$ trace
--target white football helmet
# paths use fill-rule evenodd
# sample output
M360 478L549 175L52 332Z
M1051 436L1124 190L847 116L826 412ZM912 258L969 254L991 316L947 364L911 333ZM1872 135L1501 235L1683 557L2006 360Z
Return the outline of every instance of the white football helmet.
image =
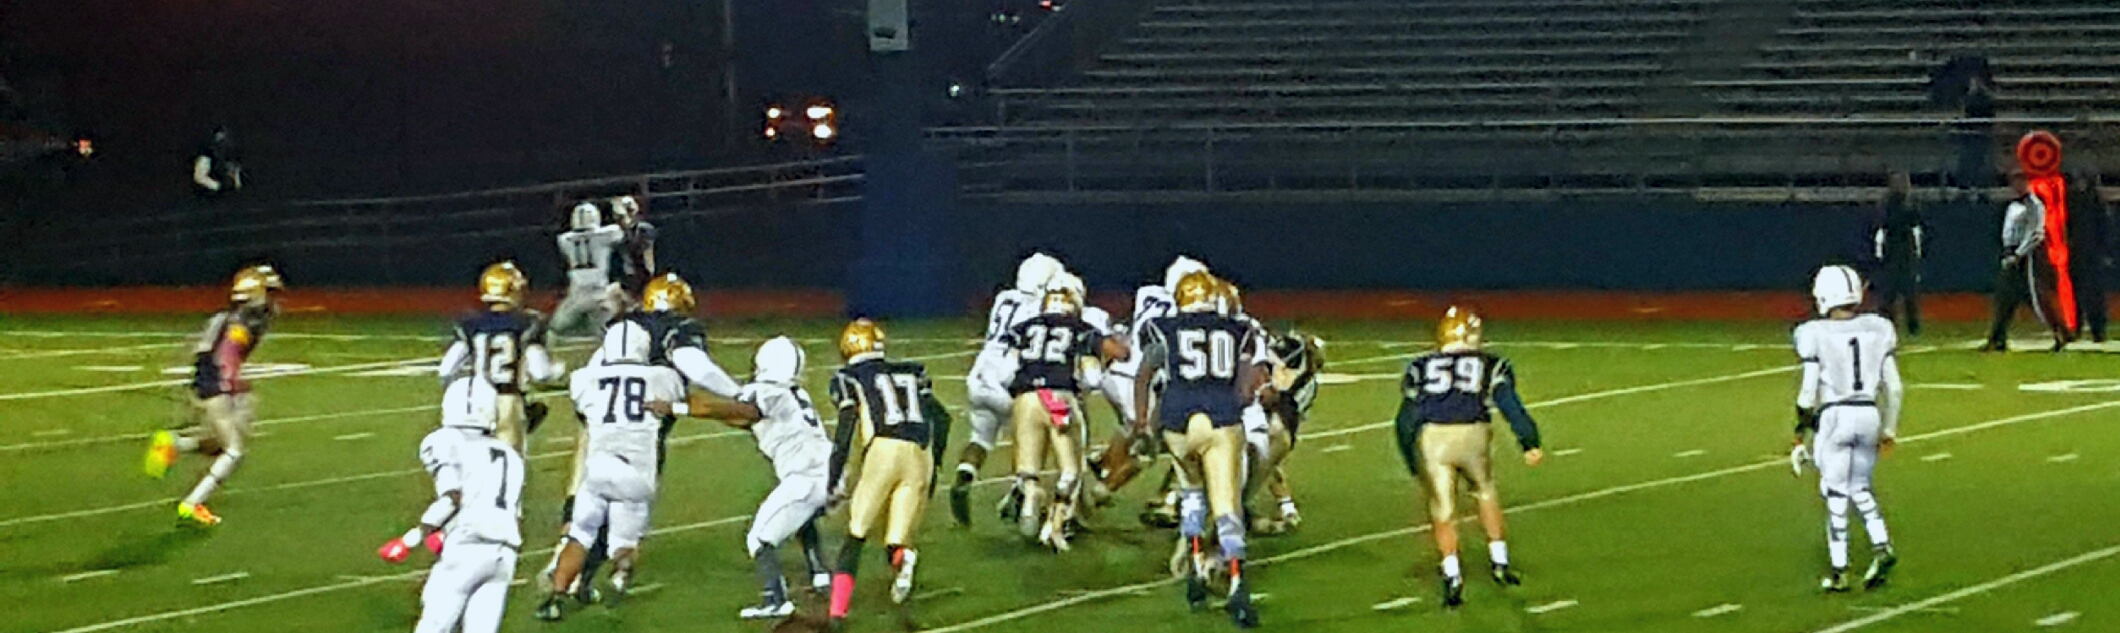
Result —
M1836 308L1859 306L1863 300L1863 280L1851 267L1838 265L1822 267L1815 276L1812 291L1812 295L1819 315L1824 315Z
M1019 264L1015 284L1017 290L1029 293L1041 293L1056 275L1062 272L1064 268L1058 260L1043 253L1034 253Z
M638 323L628 320L622 320L607 328L600 348L603 363L608 364L628 363L635 364L644 364L648 362L652 344L652 338L649 332Z
M570 218L570 224L572 229L579 231L593 230L601 226L601 213L594 203L585 201L575 206L572 211Z
M762 343L756 352L754 359L754 380L761 383L776 384L793 384L802 371L805 364L805 354L801 347L786 336L777 336Z
M1175 292L1179 280L1189 274L1196 272L1209 272L1209 268L1204 263L1186 256L1181 255L1174 260L1166 270L1164 281L1164 287L1166 291Z
M441 407L443 427L469 429L489 433L497 429L498 414L497 409L497 392L487 381L471 376L463 376L451 382L446 389Z

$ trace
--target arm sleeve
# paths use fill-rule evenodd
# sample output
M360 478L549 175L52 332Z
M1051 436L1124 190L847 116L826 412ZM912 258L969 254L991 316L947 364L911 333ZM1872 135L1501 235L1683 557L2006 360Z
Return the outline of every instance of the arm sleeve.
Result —
M1521 449L1527 451L1540 448L1542 444L1537 425L1525 407L1515 387L1515 380L1512 367L1505 361L1499 361L1494 382L1494 398L1495 404L1509 424L1518 441Z
M834 447L829 464L828 490L839 491L846 464L851 457L854 440L857 435L858 426L861 422L858 407L847 406L843 402L838 409L837 424L834 435ZM837 391L839 378L835 378L834 391Z
M550 383L562 377L565 372L565 365L551 359L548 351L542 343L529 345L524 352L524 358L525 368L531 381L538 383Z
M1892 350L1885 355L1881 369L1880 400L1880 412L1882 419L1882 434L1884 438L1896 438L1899 418L1904 390L1897 364L1896 341L1895 337Z
M1818 385L1820 378L1820 360L1805 330L1800 328L1796 333L1794 342L1801 366L1801 375L1796 405L1799 410L1808 411L1818 407Z
M2020 257L2027 256L2034 251L2043 243L2046 230L2045 223L2046 208L2036 195L2026 196L2029 202L2026 206L2025 213L2025 231L2016 250L2016 255Z
M211 177L212 161L209 157L201 155L196 158L193 164L192 175L194 182L198 185L212 191L219 191L223 186Z
M943 463L953 419L946 407L929 391L924 390L921 397L922 414L931 426L931 439L930 450L938 470Z
M469 359L470 349L467 343L460 337L447 348L437 368L437 374L444 386L461 370L464 363Z
M683 374L694 384L718 396L734 399L741 386L710 358L702 348L687 346L678 349L670 353L670 359Z

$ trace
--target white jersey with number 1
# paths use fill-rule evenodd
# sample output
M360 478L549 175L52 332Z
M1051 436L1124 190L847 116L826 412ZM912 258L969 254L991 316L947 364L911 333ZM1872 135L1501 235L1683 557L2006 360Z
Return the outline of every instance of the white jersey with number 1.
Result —
M578 286L602 286L609 283L612 257L616 247L625 237L620 227L607 225L595 229L567 231L557 237L558 247L567 263L571 285Z
M1807 409L1841 406L1876 406L1881 410L1884 435L1890 437L1896 430L1897 406L1901 388L1896 358L1897 335L1892 322L1875 315L1863 315L1850 319L1817 319L1799 326L1793 335L1796 351L1804 365L1804 382L1800 387L1797 405Z

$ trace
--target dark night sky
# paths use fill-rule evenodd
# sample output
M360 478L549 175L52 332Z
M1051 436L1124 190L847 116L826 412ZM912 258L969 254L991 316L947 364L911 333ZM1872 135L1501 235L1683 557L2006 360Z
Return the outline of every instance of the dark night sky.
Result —
M0 68L48 126L92 131L99 139L98 169L113 183L159 196L183 193L190 154L215 124L233 127L257 194L277 197L422 191L703 164L726 152L720 2L709 0L154 0L0 0ZM738 9L739 79L746 114L763 95L780 92L828 93L858 84L859 26L859 3L842 0L742 1ZM740 120L745 142L754 124Z

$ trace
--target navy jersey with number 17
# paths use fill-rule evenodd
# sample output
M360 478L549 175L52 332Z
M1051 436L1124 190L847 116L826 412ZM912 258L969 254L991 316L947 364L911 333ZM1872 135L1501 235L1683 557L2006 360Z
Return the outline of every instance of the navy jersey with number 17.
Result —
M1138 348L1146 351L1149 359L1162 359L1162 372L1166 379L1158 409L1161 429L1183 432L1192 414L1205 414L1217 428L1241 423L1242 410L1250 401L1250 395L1242 392L1238 383L1241 367L1266 363L1266 350L1259 348L1251 324L1210 312L1183 312L1176 315L1152 319L1138 335Z
M924 415L923 406L933 395L932 385L923 366L917 363L888 361L879 358L852 364L837 371L829 388L834 403L841 410L854 409L859 412L859 437L862 444L877 438L899 439L928 448L933 440L933 428Z

